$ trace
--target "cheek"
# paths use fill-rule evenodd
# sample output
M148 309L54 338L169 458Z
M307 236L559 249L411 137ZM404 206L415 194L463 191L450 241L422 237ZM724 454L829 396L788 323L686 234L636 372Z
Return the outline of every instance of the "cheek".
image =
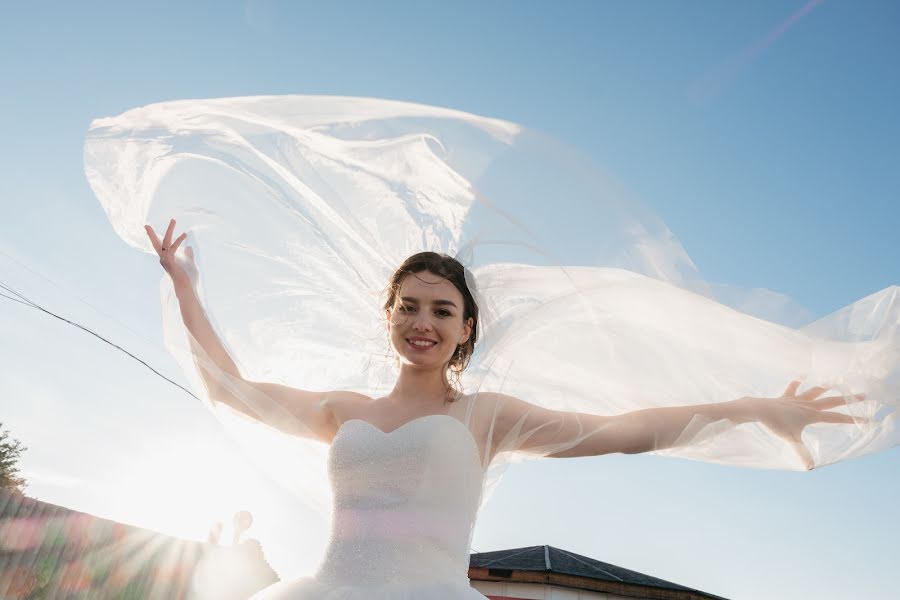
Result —
M463 333L462 324L458 322L452 322L450 323L446 323L444 327L440 331L444 340L453 342L455 345Z

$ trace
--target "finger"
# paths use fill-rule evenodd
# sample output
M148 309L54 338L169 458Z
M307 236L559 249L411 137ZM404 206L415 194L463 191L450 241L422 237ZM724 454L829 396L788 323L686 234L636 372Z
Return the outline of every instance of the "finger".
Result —
M811 401L815 399L829 389L831 389L827 387L816 386L806 391L799 395L800 398L804 400Z
M151 241L152 246L153 246L155 251L158 253L160 252L160 242L157 235L151 226L145 224L145 229Z
M193 248L189 246L186 246L185 251L185 252L187 256L190 260L192 263L194 260L194 255Z
M790 382L782 396L794 396L801 382L799 380L795 380Z
M803 463L806 470L810 470L814 468L815 462L809 450L799 438L792 439L791 444Z
M171 244L172 237L176 223L175 218L171 219L164 237L163 242L163 247L169 248Z
M865 394L857 394L849 397L841 396L833 396L814 400L810 402L810 405L819 410L826 410L854 403L860 402L865 400Z
M179 236L173 244L170 249L173 253L175 253L182 242L186 239L187 235L186 231Z

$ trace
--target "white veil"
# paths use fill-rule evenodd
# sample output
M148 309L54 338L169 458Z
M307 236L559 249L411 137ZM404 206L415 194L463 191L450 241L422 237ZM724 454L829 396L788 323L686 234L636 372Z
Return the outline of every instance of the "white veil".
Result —
M306 390L347 389L379 397L391 390L395 368L380 309L389 275L411 254L428 249L458 257L467 268L480 311L478 343L462 382L466 393L499 392L567 415L553 444L521 451L534 432L525 418L496 444L497 458L485 466L488 491L509 460L544 456L572 448L598 430L584 415L617 415L644 408L714 403L745 397L777 397L790 380L830 387L838 394L866 393L865 401L836 407L835 412L854 415L856 424L817 424L806 427L802 439L817 467L887 448L900 442L896 416L900 392L900 288L890 287L817 322L796 329L769 302L755 303L755 315L723 304L665 225L592 164L544 136L509 122L412 103L364 98L287 96L165 102L94 121L85 144L86 175L117 233L134 248L153 253L143 225L163 226L174 216L197 254L198 292L213 324L246 379L279 383ZM328 446L305 435L280 406L220 371L219 376L266 424L300 433L288 436L217 406L216 413L302 502L327 512L330 501L325 465ZM795 449L761 424L694 418L674 447L656 450L661 454L757 468L804 469ZM205 358L189 341L168 276L162 276L162 301L167 344L200 396L206 392L197 367ZM730 293L730 305L747 298Z

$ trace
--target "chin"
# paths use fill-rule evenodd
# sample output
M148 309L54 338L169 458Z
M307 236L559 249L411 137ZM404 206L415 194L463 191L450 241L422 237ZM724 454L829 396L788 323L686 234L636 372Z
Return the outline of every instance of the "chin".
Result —
M411 366L421 368L432 369L439 368L441 365L446 363L446 361L424 360L420 357L411 357L407 355L401 355L403 362Z

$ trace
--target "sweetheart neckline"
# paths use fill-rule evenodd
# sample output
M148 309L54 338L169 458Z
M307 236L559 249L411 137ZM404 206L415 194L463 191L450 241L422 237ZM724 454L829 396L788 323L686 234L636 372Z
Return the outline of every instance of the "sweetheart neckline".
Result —
M389 437L399 431L413 424L435 417L445 417L455 422L464 429L465 435L468 438L470 446L476 453L478 465L483 469L481 453L474 436L466 425L458 419L448 414L431 414L412 419L389 431L385 431L372 423L363 419L357 418L347 419L340 424L335 434L333 439L336 439L345 425L351 422L359 422L366 425L385 436Z
M351 418L344 421L341 425L345 424L352 421L360 421L371 426L386 435L390 435L399 430L415 422L433 417L448 417L458 422L462 425L462 422L448 414L440 413L436 413L434 414L420 416L405 422L389 431L385 431L373 423L360 418Z

